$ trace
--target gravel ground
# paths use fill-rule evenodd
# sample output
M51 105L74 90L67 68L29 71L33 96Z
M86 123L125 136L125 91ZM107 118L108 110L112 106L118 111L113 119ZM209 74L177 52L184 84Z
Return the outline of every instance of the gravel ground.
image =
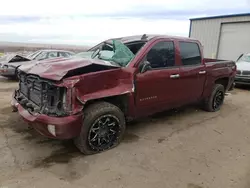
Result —
M220 112L212 113L204 112L196 107L187 107L174 111L165 112L139 121L129 125L124 140L120 146L104 153L90 156L85 156L78 152L71 141L58 141L45 138L37 134L34 130L28 129L27 125L22 121L18 114L11 112L10 103L12 91L18 84L13 81L0 79L0 182L0 188L33 187L40 188L71 187L87 188L91 187L96 188L102 187L117 188L125 187L148 188L156 187L161 188L250 188L250 118L249 114L250 106L250 93L248 88L235 89L232 94L227 96L223 107Z

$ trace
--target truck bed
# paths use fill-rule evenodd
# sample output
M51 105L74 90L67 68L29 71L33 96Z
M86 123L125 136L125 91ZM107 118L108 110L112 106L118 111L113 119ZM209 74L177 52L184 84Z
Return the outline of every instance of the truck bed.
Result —
M207 95L211 91L213 84L218 78L225 78L226 82L228 83L226 89L227 90L229 90L230 86L232 85L234 76L235 76L236 70L236 65L234 61L228 60L224 60L214 59L204 58L203 60L206 66L207 76L207 78L205 86L205 91L204 91ZM229 77L229 81L228 79Z
M228 60L214 59L210 58L205 58L203 59L204 63L218 62L220 62L224 61L228 62Z
M203 60L208 70L212 68L212 69L216 69L215 70L219 68L219 69L224 68L223 71L223 72L227 72L227 74L231 72L232 72L232 67L236 66L235 65L235 62L230 60L224 60L216 59L212 59L204 58L204 60Z

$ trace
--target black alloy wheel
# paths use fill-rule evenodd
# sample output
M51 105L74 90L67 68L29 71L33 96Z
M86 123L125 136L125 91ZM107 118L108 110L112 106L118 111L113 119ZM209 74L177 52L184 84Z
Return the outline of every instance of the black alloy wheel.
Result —
M218 90L215 95L214 97L213 104L213 108L216 110L220 108L223 103L224 99L224 92L220 90Z
M104 115L95 120L91 127L89 131L88 138L88 143L91 148L96 151L101 151L106 150L113 146L113 145L117 143L118 137L119 137L121 132L120 129L120 125L119 120L116 116L109 114L108 115Z
M83 153L88 155L102 152L113 148L117 146L122 141L126 127L125 116L121 109L115 105L104 101L100 101L92 104L87 107L86 108L83 113L83 120L80 135L74 138L74 142L78 149Z
M225 94L225 87L221 84L215 84L210 95L205 99L203 101L203 109L210 112L214 112L219 111L224 102Z

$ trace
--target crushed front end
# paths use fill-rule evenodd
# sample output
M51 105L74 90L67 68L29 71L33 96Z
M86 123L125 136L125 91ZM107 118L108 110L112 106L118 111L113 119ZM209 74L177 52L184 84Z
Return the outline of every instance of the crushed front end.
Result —
M41 134L45 136L53 138L66 139L72 138L78 135L80 131L82 119L82 113L74 114L72 112L72 89L58 86L55 82L48 80L43 79L35 75L28 75L23 72L19 72L18 76L19 78L19 89L14 92L13 97L12 106L17 109L20 115L33 127Z

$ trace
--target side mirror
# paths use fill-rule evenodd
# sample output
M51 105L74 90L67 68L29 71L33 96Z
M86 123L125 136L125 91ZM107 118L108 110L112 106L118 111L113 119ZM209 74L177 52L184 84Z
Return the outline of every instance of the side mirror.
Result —
M140 69L140 73L143 73L151 69L151 65L150 64L148 61L145 61L141 64Z

